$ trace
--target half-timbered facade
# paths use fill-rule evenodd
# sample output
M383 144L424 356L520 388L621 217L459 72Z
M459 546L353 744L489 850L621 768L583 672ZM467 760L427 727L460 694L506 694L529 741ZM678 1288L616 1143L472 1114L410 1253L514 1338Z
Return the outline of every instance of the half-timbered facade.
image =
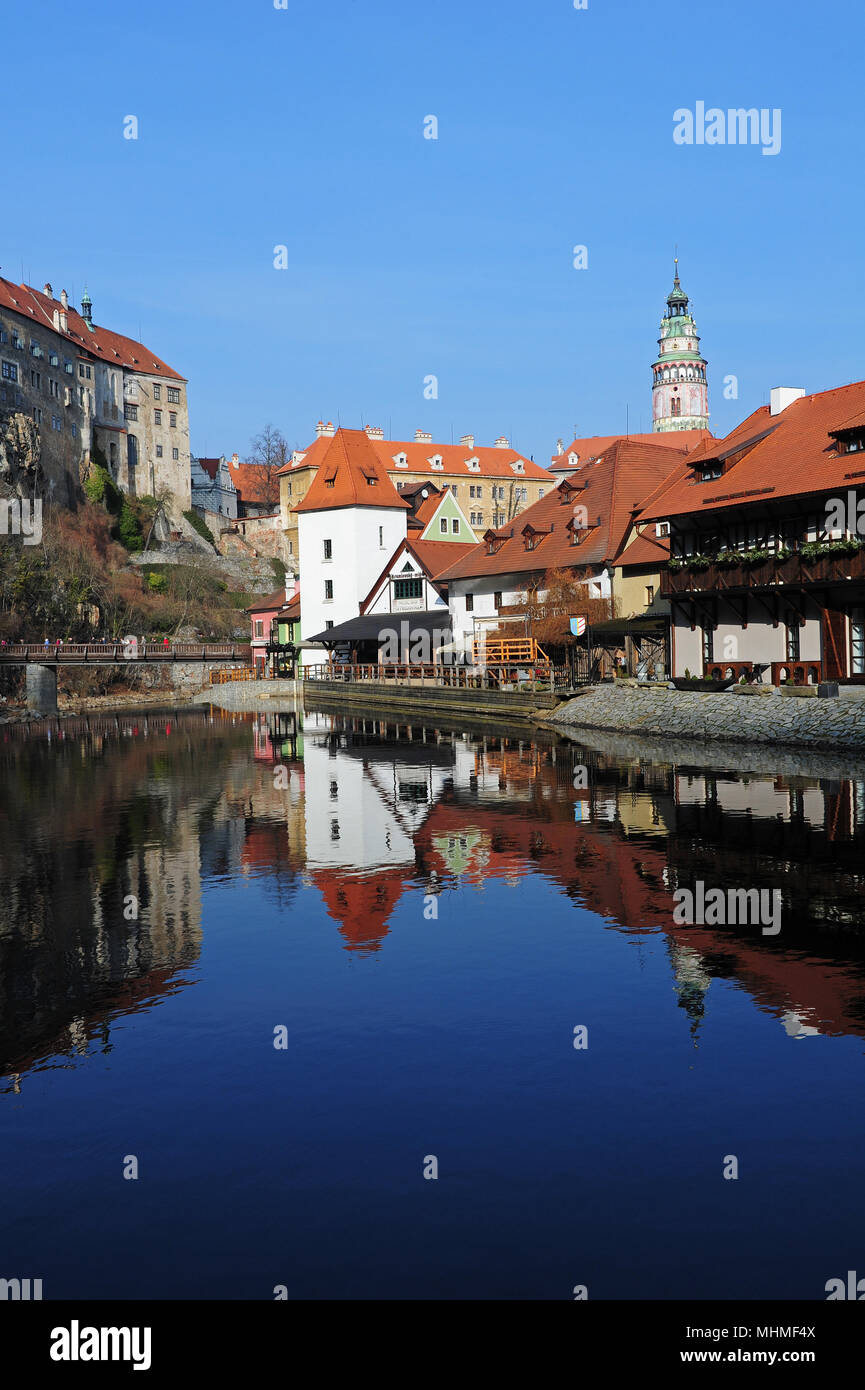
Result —
M671 558L662 578L662 596L671 602L673 674L740 676L760 667L763 682L819 683L822 679L865 683L865 381L813 395L785 387L772 391L770 404L755 411L724 440L706 440L690 454L671 481L644 510L641 519L669 521Z

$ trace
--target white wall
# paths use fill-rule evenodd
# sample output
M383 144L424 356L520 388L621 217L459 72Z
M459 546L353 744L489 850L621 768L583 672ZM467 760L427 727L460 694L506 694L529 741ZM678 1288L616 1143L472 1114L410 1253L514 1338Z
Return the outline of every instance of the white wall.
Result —
M302 578L301 621L301 636L305 639L323 630L330 621L335 626L358 615L361 602L406 534L406 513L402 509L390 508L346 507L324 512L303 512L298 513L299 563ZM331 540L332 561L324 561L324 539ZM329 578L333 584L333 600L325 600L325 582Z

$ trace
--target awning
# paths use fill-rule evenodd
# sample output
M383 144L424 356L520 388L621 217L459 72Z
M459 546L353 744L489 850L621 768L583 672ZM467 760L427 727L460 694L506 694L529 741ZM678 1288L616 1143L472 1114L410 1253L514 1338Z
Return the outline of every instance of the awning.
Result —
M384 643L390 634L396 633L401 640L404 633L412 639L420 631L430 632L450 628L452 620L447 609L432 611L419 611L360 615L310 637L308 641L331 646L341 643L372 642Z
M632 638L647 637L663 638L667 630L669 619L664 617L641 616L629 619L611 619L590 625L591 640L602 645L606 641L619 641L630 635Z

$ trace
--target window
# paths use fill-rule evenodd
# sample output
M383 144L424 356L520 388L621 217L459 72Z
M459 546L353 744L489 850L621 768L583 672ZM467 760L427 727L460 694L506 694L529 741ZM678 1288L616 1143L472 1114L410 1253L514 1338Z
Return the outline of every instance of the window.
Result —
M12 332L11 339L13 348L19 350L23 350L23 341L17 331L13 329Z
M37 371L31 369L31 385L38 390L41 386L41 374Z
M448 529L447 518L444 517L440 519L440 533L447 534Z
M255 635L257 639L263 637L263 620L255 620Z
M384 544L383 527L379 525L379 548L384 548Z
M465 609L467 613L473 611L473 604L474 594L465 594Z
M458 518L453 518L451 524L451 531L453 535L459 534L460 528L460 523Z
M324 597L326 602L332 601L333 597L333 581L329 579L324 580Z
M18 369L17 364L3 360L2 365L2 379L7 381L14 382L18 382Z
M458 494L458 490L456 484L450 485L450 490L455 498Z
M334 620L327 620L325 623L325 629L328 630L334 627Z
M169 412L169 424L170 428L177 428L177 412Z
M72 362L68 360L64 360L63 367L64 372L68 375L74 375L74 367Z
M38 407L33 407L33 416L34 420L37 425L41 425L42 421L42 409Z
M127 402L124 407L124 418L129 421L137 421L138 417L138 406Z
M163 446L157 443L155 452L157 458L163 458Z
M859 606L852 608L850 616L851 657L850 675L865 675L865 608Z
M179 404L181 399L180 389L169 387L167 389L167 399L169 404Z
M394 597L396 601L407 599L414 599L421 598L423 593L423 580L419 575L408 578L399 578L394 581Z
M59 366L59 357L55 350L49 353L49 364L53 367Z
M646 606L648 607L652 605L654 601L655 589L653 585L646 585Z
M656 536L661 537L669 537L670 533L670 522L659 522L656 526Z
M671 401L671 416L676 417L681 416L682 412L681 405L681 399L678 395L674 395Z
M49 395L59 400L60 391L58 382L53 379L49 379L48 384Z
M497 611L501 608L502 604L502 591L495 591L493 598L494 607Z
M179 460L179 449L176 447L172 449L172 458L175 462Z
M51 425L52 429L58 432L62 432L62 421L60 417L52 414L51 421Z
M714 627L709 619L704 620L702 628L702 652L704 665L710 663L714 660Z
M544 495L544 487L543 489L542 487L538 489L538 500L542 499Z
M161 400L161 384L157 383L154 383L153 388L153 396L154 400Z
M801 651L799 622L795 615L790 615L786 627L786 659L792 662L799 661Z
M323 540L323 559L326 561L332 561L332 540L328 538Z
M161 409L156 409L154 412L154 421L155 425L160 426L162 425L162 413Z

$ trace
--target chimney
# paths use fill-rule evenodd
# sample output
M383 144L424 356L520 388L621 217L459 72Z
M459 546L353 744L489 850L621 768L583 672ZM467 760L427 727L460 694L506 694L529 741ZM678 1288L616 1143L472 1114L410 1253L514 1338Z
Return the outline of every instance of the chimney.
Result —
M68 309L68 296L66 290L62 288L60 299L62 307L64 310Z
M556 452L557 456L561 456L564 452L564 441L560 438L558 438L556 446Z
M474 449L474 434L468 434L460 437L460 445L472 450Z
M286 603L290 602L296 593L297 585L296 576L292 573L287 571L285 577L285 599Z
M770 397L770 415L775 416L780 414L794 401L805 396L805 388L778 387L771 390Z
M366 426L365 431L369 439L374 440L384 440L383 427L374 426L370 426Z
M427 434L426 430L415 430L414 435L414 440L415 444L432 444L432 434Z
M231 460L232 466L236 470L239 466L239 455L236 453L234 453Z
M508 438L501 436L495 440L494 447L506 449L510 447Z
M55 331L60 331L60 313L59 309L55 309L52 316L53 320L53 324Z
M45 283L43 291L46 296L53 299L53 292L52 287L50 283Z

